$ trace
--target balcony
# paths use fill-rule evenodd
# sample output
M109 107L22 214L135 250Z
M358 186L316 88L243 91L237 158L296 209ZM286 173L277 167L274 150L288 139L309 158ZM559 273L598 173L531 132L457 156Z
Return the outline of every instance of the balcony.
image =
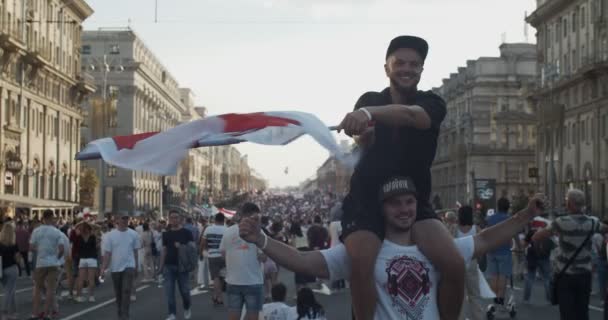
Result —
M0 47L8 51L17 51L18 49L25 50L25 43L21 39L21 34L20 29L16 28L12 28L7 30L0 30Z
M75 95L74 100L76 104L82 103L84 97L95 92L96 92L95 79L93 76L85 72L83 72L76 76L77 84L73 87L73 91Z

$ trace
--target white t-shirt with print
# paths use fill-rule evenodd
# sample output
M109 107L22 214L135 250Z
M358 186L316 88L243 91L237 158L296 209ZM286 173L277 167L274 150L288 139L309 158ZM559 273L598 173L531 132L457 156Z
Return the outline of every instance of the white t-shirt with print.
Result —
M263 305L262 313L263 315L263 320L290 320L290 307L283 302L273 302L271 303L267 303Z
M102 250L104 254L108 252L111 254L111 259L109 268L110 272L122 272L128 268L136 268L135 262L134 251L135 250L141 249L140 238L137 232L129 228L125 231L119 231L117 228L104 235L102 242Z
M255 244L251 244L240 238L238 225L234 225L226 229L220 244L220 252L225 252L226 268L226 282L231 285L262 285L264 282L261 264L258 258L258 249Z
M416 246L402 246L384 239L384 241L375 264L374 278L378 294L378 303L375 314L374 319L379 320L399 319L420 320L439 319L439 314L437 306L437 286L439 279L439 274L429 261ZM327 264L331 280L350 279L350 261L344 245L340 245L321 252ZM464 258L466 264L471 260L474 252L474 241L472 236L455 239L455 244Z

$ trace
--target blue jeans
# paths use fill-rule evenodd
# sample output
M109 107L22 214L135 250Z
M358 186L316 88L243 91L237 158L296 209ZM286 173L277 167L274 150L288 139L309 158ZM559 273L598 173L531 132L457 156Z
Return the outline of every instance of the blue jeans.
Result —
M228 301L227 306L230 311L234 311L241 312L243 305L245 305L247 313L257 313L261 311L264 303L264 296L263 285L232 285L228 284L226 292Z
M598 296L602 298L603 300L606 294L607 282L606 284L608 273L608 262L603 259L599 258L596 258L594 262L596 269L597 272L598 286L599 291Z
M169 314L177 315L176 314L175 282L177 281L179 289L179 291L183 301L183 306L185 310L190 309L191 303L190 291L189 274L188 272L178 272L178 266L172 265L165 265L163 274L164 278L164 284L165 292L167 297Z
M512 274L512 255L511 253L502 255L487 254L487 267L486 274L489 276L503 276L508 279L509 279Z
M532 287L536 279L536 271L538 270L541 274L545 291L545 296L548 302L550 299L550 281L552 274L551 266L549 259L541 259L536 261L536 265L528 263L527 273L525 281L524 296L524 301L529 301L531 294Z

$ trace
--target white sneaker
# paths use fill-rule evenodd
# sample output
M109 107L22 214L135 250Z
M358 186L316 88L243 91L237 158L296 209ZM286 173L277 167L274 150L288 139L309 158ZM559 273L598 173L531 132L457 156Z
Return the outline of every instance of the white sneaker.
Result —
M186 309L185 311L184 309L184 319L186 319L186 320L191 318L191 311L190 309Z
M75 301L79 303L82 303L86 301L86 300L83 296L79 296L75 298Z
M135 295L131 295L130 298L131 302L135 302L136 300L136 296Z
M172 314L171 314L165 319L168 320L176 320L176 316Z
M96 302L96 300L94 296L90 296L88 300L90 302Z

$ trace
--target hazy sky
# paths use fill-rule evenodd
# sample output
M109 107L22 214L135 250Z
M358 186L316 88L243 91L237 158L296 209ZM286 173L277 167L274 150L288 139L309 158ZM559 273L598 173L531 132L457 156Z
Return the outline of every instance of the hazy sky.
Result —
M299 110L315 114L328 125L336 125L365 91L384 89L388 84L383 68L386 46L396 35L409 34L424 37L431 46L419 88L426 90L440 85L442 80L468 60L484 56L497 56L503 32L508 42L524 42L524 14L535 9L535 0L248 0L158 0L158 22L155 23L155 0L86 0L96 12L85 22L84 29L131 26L179 82L180 86L192 88L196 95L197 104L208 107L210 114L275 110ZM238 145L238 149L249 156L250 165L263 175L273 186L294 185L313 175L329 154L309 138L305 137L287 146ZM535 29L529 28L529 42L535 42ZM337 135L336 139L347 139L346 135ZM289 174L284 173L284 167L289 167Z

